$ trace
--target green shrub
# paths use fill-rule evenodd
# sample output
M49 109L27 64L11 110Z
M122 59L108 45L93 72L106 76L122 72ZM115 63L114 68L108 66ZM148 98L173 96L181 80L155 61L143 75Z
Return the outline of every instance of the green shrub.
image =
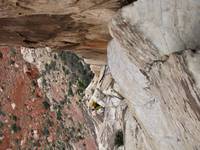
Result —
M15 63L15 61L11 59L10 61L9 59L9 64L12 65L16 64Z
M69 70L63 66L62 65L63 72L64 70L65 75L68 75L69 74Z
M6 115L5 112L2 111L0 107L0 115L5 116Z
M3 57L3 54L0 50L0 59L4 58Z
M61 109L58 109L57 114L57 119L60 120L62 119L62 114L60 110Z
M32 80L31 83L33 87L36 87L37 85L37 81L36 80Z
M68 71L72 73L73 73L72 78L76 78L74 79L70 79L73 81L80 79L84 86L85 89L89 84L90 82L93 77L93 73L90 70L90 69L89 65L84 64L82 63L82 59L81 59L75 54L71 52L65 51L61 51L59 55L61 59L64 63L69 69ZM62 68L64 69L63 71L66 69ZM67 71L66 73L68 73Z
M4 125L4 124L1 120L0 122L0 127L1 129Z
M48 136L49 135L49 131L48 127L45 126L43 129L42 133L44 134L42 135Z
M50 108L50 104L46 101L43 101L43 105L45 109L49 109Z
M64 99L65 100L61 101L61 105L63 105L67 104L67 105L71 104L71 99L67 97L69 96L65 95L64 98Z
M60 150L65 150L66 147L64 142L62 141L57 140L55 143L55 147Z
M42 80L42 84L43 86L47 86L47 82L45 78L43 76Z
M50 70L55 70L56 68L56 61L51 61L50 65L49 63L48 65L46 62L45 67L46 72L48 72L49 74Z
M118 130L116 133L114 142L115 146L119 147L120 146L124 145L123 134L122 130Z
M74 94L71 87L69 87L68 92L68 96L74 96Z
M47 122L47 123L51 128L54 124L54 123L49 117L46 122Z
M17 116L13 115L12 114L11 118L13 121L17 121L18 120Z
M11 125L11 130L15 133L21 130L21 127L19 126L15 123Z
M12 48L10 50L10 56L13 57L17 54L16 49Z

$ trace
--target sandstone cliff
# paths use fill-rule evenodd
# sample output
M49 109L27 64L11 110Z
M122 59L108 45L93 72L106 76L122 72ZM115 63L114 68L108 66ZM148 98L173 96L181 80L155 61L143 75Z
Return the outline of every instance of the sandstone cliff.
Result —
M75 51L80 54L84 57L96 59L100 61L100 63L105 63L107 42L111 39L108 30L107 25L109 21L115 13L124 3L124 2L117 0L49 0L0 0L0 34L4 36L0 36L0 45L10 45L12 44L29 47L35 47L35 48L47 46L56 49L64 49L71 50Z
M108 50L108 65L111 71L112 76L119 85L123 96L126 98L129 107L135 120L135 125L132 125L131 130L134 135L132 142L125 144L126 149L142 149L163 150L176 149L185 150L200 149L199 141L200 125L199 73L198 74L200 60L199 53L200 39L199 35L200 31L200 1L190 0L183 1L177 0L160 1L156 0L151 1L144 0L135 2L134 4L122 9L114 18L110 25L110 29L113 40L109 43ZM125 138L129 138L126 133Z
M0 30L1 35L0 40L1 45L15 44L30 47L43 47L47 46L57 50L61 49L72 50L90 64L95 75L85 92L82 108L88 119L92 124L91 130L95 131L95 137L99 150L105 150L121 149L130 150L196 150L200 149L199 139L200 131L200 78L199 74L200 54L199 50L200 46L200 0L156 0L120 1L115 0L105 1L87 0L63 1L40 0L34 1L10 0L8 1L1 1ZM129 5L120 9L124 2Z

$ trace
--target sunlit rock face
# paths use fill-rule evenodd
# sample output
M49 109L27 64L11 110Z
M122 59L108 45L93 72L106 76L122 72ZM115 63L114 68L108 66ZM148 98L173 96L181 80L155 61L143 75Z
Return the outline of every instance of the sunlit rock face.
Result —
M60 69L45 74L44 78L48 81L48 85L46 89L41 86L45 92L49 102L54 102L55 98L59 104L66 96L69 91L68 87L73 87L72 92L77 90L77 85L72 86L68 84L71 79L68 75L65 69L62 68L63 63L61 59L56 59L56 65L48 61L54 60L54 55L49 55L49 53L58 55L51 48L58 50L71 50L77 54L88 64L95 75L93 79L83 94L74 101L71 109L66 113L79 112L76 119L85 122L89 121L87 138L92 138L92 140L86 140L88 143L86 149L113 150L196 150L200 149L200 92L199 71L200 57L199 53L200 41L200 0L194 0L109 0L108 1L102 0L61 0L57 1L53 0L29 0L25 1L21 0L9 0L5 1L0 1L0 34L5 36L0 36L0 41L1 45L6 45L13 44L28 47L33 47L32 51L39 47L52 47L37 53L36 62L32 56L31 49L21 49L25 60L36 65L40 72L41 72L50 65ZM81 111L76 107L81 98ZM66 124L70 122L70 118L63 118ZM118 11L122 4L127 6ZM79 143L76 148L81 149ZM42 80L38 80L40 86ZM70 126L75 125L71 121ZM51 89L56 86L56 90ZM70 93L68 97L73 97ZM44 58L45 62L41 63ZM60 86L64 83L64 87Z
M127 105L125 100L124 99L121 95L117 85L114 81L107 66L103 66L99 74L96 74L90 85L88 87L85 92L85 96L86 102L88 106L88 114L90 114L90 118L92 118L92 120L95 126L95 134L96 132L98 146L100 150L119 150L124 148L124 115L127 109Z
M175 149L179 150L200 149L199 141L200 127L199 82L198 83L199 75L198 71L199 60L199 51L198 49L200 41L199 34L200 18L199 11L200 1L190 0L183 1L179 0L158 1L158 0L151 1L143 0L139 0L133 4L122 9L112 21L110 24L110 29L113 40L109 43L108 50L108 63L112 76L121 89L120 91L127 101L130 112L125 115L125 120L131 116L134 124L127 123L125 132L132 131L134 136L127 134L125 137L125 148L129 149L133 148L137 149L170 150ZM177 51L183 51L178 53L172 53Z
M134 28L141 32L145 38L151 41L159 50L160 54L168 54L177 51L188 49L195 49L200 47L200 27L199 29L200 23L200 2L197 0L183 0L185 1L177 0L155 0L151 1L147 0L139 0L133 4L128 6L122 10L121 14Z

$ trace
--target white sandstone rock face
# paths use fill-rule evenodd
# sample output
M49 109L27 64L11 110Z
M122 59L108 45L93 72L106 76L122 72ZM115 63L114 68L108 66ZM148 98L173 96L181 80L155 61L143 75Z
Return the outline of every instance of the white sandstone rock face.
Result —
M170 130L168 127L167 121L164 116L160 106L160 102L153 97L150 93L144 91L145 87L149 87L147 85L148 82L143 74L141 74L138 68L134 64L130 62L130 59L128 59L128 56L120 45L114 39L110 44L108 48L108 55L109 59L108 60L109 65L114 78L121 88L121 91L128 100L130 109L132 109L133 113L138 120L140 126L145 126L141 129L147 132L145 134L149 146L150 144L152 149L158 150L158 144L163 145L159 147L165 150L169 149L174 141L174 138L164 138L167 136L173 137L174 131ZM156 139L156 143L152 141L153 138ZM133 137L132 138L133 140L137 140ZM134 142L132 146L135 146ZM142 143L137 143L140 145Z
M125 116L125 133L131 132L132 136L129 134L125 136L125 149L150 150L195 150L200 149L200 112L199 97L200 93L199 88L199 52L193 53L190 49L197 49L200 45L200 1L196 0L154 0L150 1L146 0L138 0L137 2L125 8L115 17L110 25L110 29L113 40L109 43L108 50L108 63L112 76L120 88L120 92L125 98L130 111ZM178 53L170 54L173 52L187 50L189 51ZM163 54L169 54L164 59ZM132 124L126 121L132 119Z
M193 77L198 88L200 89L200 51L186 51L186 60L189 70L191 73L191 74Z
M122 10L122 15L125 19L129 21L131 25L138 29L141 33L157 47L161 54L169 54L173 52L188 49L195 49L200 46L200 0L139 0L133 4L128 6Z
M125 146L117 147L115 144L115 140L116 132L120 130L124 131L124 110L125 112L127 106L125 101L122 96L118 93L118 87L114 81L110 73L109 69L105 66L106 67L102 67L100 74L96 74L96 75L91 83L84 93L86 93L86 97L85 98L89 100L89 106L88 110L95 125L95 130L97 138L97 142L99 147L99 150L123 150ZM101 108L92 108L91 104L95 102L99 104ZM130 124L129 120L126 121Z
M125 113L124 120L124 132L125 138L124 136L125 141L124 146L125 146L125 150L153 150L149 144L146 137L145 136L144 132L141 127L140 125L134 116L130 108L128 108Z
M182 72L183 70L179 73L174 71L178 69L176 68L169 73L170 67L168 69L164 68L159 72L157 67L154 72L158 74L163 74L160 80L154 73L156 79L152 82L149 82L142 73L140 73L137 67L130 61L130 57L122 47L116 41L112 41L108 49L109 64L113 77L121 89L121 92L128 102L127 103L129 107L132 111L133 117L136 118L139 127L138 131L144 135L140 135L146 140L137 141L139 140L133 136L129 136L124 139L128 144L124 146L129 148L143 145L145 146L136 149L148 149L159 150L171 150L175 149L178 150L199 149L200 147L199 141L200 129L199 112L198 97L199 92L193 87L189 85L190 79L183 79L187 75ZM168 79L166 78L173 77L172 73L178 76L174 80L168 81ZM135 126L129 124L129 130L134 131ZM189 104L193 102L196 107L196 109ZM132 143L127 141L126 140L130 140L131 138L133 141ZM189 88L184 89L183 84ZM168 66L172 66L174 62L173 62ZM156 84L155 80L159 80ZM191 92L191 98L189 95ZM194 93L197 92L197 95ZM181 83L184 81L185 83Z

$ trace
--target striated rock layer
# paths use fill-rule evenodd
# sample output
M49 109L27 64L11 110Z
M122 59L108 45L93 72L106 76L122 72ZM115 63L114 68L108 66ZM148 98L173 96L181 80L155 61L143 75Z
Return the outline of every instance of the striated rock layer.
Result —
M45 47L47 46L56 49L61 49L72 50L81 55L89 59L93 58L101 63L106 61L106 52L107 42L111 39L108 30L107 25L110 20L115 13L122 5L127 3L119 0L33 0L0 0L0 34L4 36L0 36L0 45L19 45L21 46L38 48L39 47Z
M200 0L139 0L122 9L115 15L116 10L120 7L122 3L130 3L133 1L103 0L99 1L95 0L61 0L57 1L53 0L38 0L34 1L28 0L2 0L0 3L0 34L5 36L0 36L0 41L1 45L15 44L30 47L43 47L48 46L52 48L59 49L73 50L79 55L83 57L88 64L91 64L91 68L96 75L86 90L82 106L83 111L92 123L91 129L95 131L95 137L100 150L111 150L116 149L135 150L196 150L200 149L200 79L199 67L200 61ZM111 39L111 35L113 39L108 45L108 52L107 57L108 63L106 66L106 52L107 42ZM109 23L109 31L106 25Z
M113 19L110 25L110 29L113 39L109 44L108 49L108 65L114 79L119 86L121 90L122 95L126 98L129 109L135 121L133 124L127 124L129 132L136 136L125 135L125 149L130 150L135 149L170 150L174 149L179 150L195 150L200 149L199 139L200 131L200 111L199 71L199 51L198 47L200 42L199 31L200 10L198 9L200 5L200 1L190 0L183 1L179 0L175 0L162 1L156 0L152 1L144 0L140 0L132 5L125 8ZM191 20L188 23L187 19ZM176 51L182 51L177 53Z
M85 96L86 104L88 104L88 114L90 114L90 118L92 118L92 121L95 127L95 130L97 138L96 140L98 144L98 146L100 150L104 150L123 149L123 134L125 125L124 120L124 115L127 109L127 105L125 100L124 99L121 95L117 84L115 83L107 66L103 66L101 70L100 74L96 74L96 75L91 83L88 87L85 92ZM119 137L118 133L122 133L121 137ZM116 138L120 138L119 139L120 142L117 142Z

